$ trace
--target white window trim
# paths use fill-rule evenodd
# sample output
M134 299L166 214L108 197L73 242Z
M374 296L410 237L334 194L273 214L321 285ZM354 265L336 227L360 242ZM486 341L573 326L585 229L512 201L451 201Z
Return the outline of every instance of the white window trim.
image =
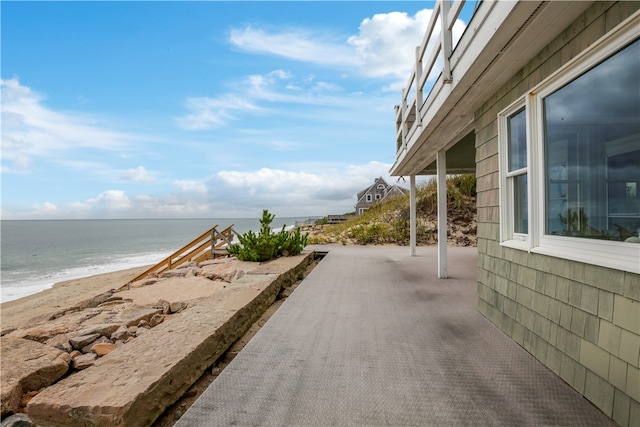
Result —
M367 194L365 198L366 202L371 202L372 200L373 199L371 194Z
M529 109L526 105L525 98L520 98L515 102L498 114L499 156L499 161L500 189L499 193L500 215L500 238L501 244L518 249L530 250L530 242L529 234L517 233L513 232L514 216L514 206L512 181L507 178L524 174L529 174L530 166L514 171L508 171L508 158L509 154L508 145L508 118L525 106L525 112L527 124L526 146L527 160L527 165L531 163L529 143L531 141L529 133ZM531 202L531 181L528 176L527 183L527 206L532 206Z
M500 189L500 241L503 246L551 256L640 274L640 244L560 236L545 235L545 181L544 160L544 124L542 119L543 103L544 98L572 81L625 46L640 37L640 10L574 58L530 91L526 98L521 98L498 114ZM512 232L513 214L510 210L511 203L507 184L506 118L524 105L526 109L527 137L529 232L525 240Z

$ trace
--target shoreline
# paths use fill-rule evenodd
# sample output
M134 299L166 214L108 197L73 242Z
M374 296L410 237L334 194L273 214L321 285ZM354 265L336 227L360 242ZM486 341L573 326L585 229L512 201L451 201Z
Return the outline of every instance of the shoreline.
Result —
M13 300L0 303L0 327L2 336L13 328L22 326L34 318L39 318L69 309L102 293L114 288L118 288L150 266L135 267L104 273L97 274L58 282L48 289Z
M3 384L10 395L3 394L3 413L27 413L33 421L48 419L53 413L58 416L72 405L103 407L105 399L125 417L157 419L162 426L171 425L244 345L256 331L247 332L258 319L267 320L262 315L276 310L278 305L271 307L277 299L287 297L293 288L279 296L283 287L292 288L312 266L314 251L300 256L279 258L269 263L251 263L234 260L198 265L199 271L195 275L193 270L178 272L150 283L124 288L114 296L112 290L120 288L147 267L132 268L58 283L51 289L1 305L3 343L10 361L3 372ZM43 347L54 346L73 372L65 377L51 377L47 386L31 388L20 383L4 383L12 375L31 375L25 370L46 367L48 358L30 356L34 345ZM148 393L138 393L136 386L146 382L152 382L157 394L166 397L160 404L163 410L161 414L149 404L148 415L130 411L131 403L149 399ZM110 381L120 384L120 374L100 358L117 349L110 357L122 369L140 377L119 392L117 398L109 396L114 387L105 384ZM104 354L75 344L74 340L91 336L84 333L87 328L98 327L103 340L100 345L113 348ZM112 325L121 328L126 324L127 337L113 338ZM139 370L138 357L147 353L155 355ZM51 338L60 338L68 348L60 348L52 343ZM158 314L158 301L163 301L162 314ZM193 329L194 324L201 323L209 327ZM177 374L185 377L173 384ZM28 344L36 340L43 344ZM202 351L203 345L212 351ZM158 341L164 343L156 349ZM84 361L91 355L91 362ZM224 354L235 343L233 349Z

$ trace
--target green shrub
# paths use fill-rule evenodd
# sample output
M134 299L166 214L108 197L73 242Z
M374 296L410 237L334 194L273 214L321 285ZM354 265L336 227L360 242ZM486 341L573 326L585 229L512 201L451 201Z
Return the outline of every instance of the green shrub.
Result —
M279 233L272 233L271 228L271 224L276 215L270 214L266 208L260 221L261 225L259 234L249 231L242 235L238 236L239 244L230 245L227 250L229 254L236 256L239 260L246 261L261 262L285 255L298 255L304 248L307 244L307 235L302 235L298 227L293 233L285 231L285 225Z

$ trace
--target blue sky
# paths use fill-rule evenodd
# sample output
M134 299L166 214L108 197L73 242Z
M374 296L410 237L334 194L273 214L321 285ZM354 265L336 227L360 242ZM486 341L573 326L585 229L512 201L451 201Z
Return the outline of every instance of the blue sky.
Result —
M394 160L394 110L413 65L415 46L421 42L434 3L424 1L324 2L1 2L2 154L2 219L94 218L257 217L265 207L278 216L314 216L353 211L355 195L380 175L395 183L387 174Z

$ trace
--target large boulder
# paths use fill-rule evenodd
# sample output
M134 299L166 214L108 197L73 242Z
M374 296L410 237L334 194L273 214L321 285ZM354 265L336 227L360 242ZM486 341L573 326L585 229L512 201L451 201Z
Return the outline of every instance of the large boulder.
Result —
M27 392L38 390L54 383L68 371L70 360L69 354L48 345L25 339L9 336L0 337L1 363L1 414L4 418L5 414L17 412L22 395Z
M240 337L274 300L279 289L275 275L268 274L249 277L229 292L203 299L168 322L164 322L117 350L94 361L92 365L45 389L32 399L27 406L27 414L38 426L125 426L130 427L150 425L167 407L174 403L231 344Z

